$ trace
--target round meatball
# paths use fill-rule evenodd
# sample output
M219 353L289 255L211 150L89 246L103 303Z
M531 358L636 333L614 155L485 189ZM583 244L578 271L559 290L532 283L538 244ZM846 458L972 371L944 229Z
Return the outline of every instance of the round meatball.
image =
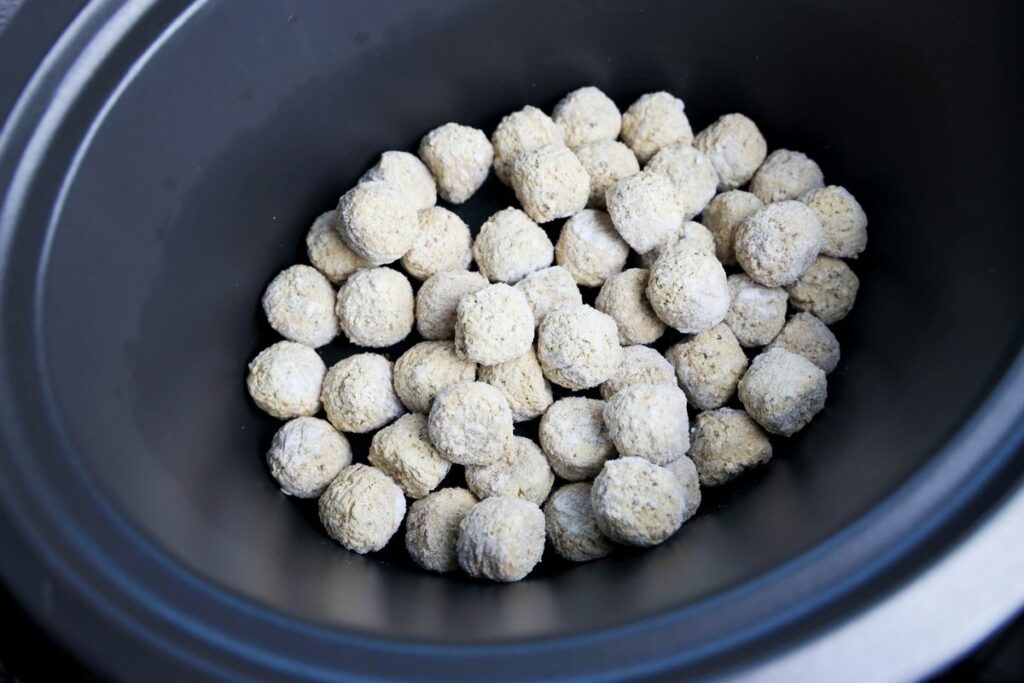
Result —
M715 195L719 180L712 162L702 153L687 143L676 143L662 148L649 162L645 168L646 172L662 174L670 181L675 191L676 202L685 219L689 220L701 212L707 204Z
M639 253L643 254L668 241L684 219L673 185L664 174L645 171L619 181L607 190L606 199L608 213L615 228L624 241Z
M767 151L766 141L754 122L743 114L731 113L722 116L694 137L693 146L706 155L713 165L719 177L719 189L724 190L734 189L743 185L749 181L765 159Z
M435 273L421 285L415 297L415 315L417 331L426 339L431 340L453 339L456 319L457 305L463 296L481 290L489 284L480 273L464 270Z
M301 498L314 498L319 496L343 468L351 464L352 454L348 441L326 421L312 417L304 416L290 420L275 433L266 457L272 475L285 494Z
M384 151L377 163L362 176L359 182L380 181L394 185L405 199L417 210L427 209L436 205L437 191L434 179L430 171L419 158L410 153L402 151Z
M833 324L845 318L854 305L859 286L859 280L854 272L841 260L825 256L817 258L799 279L786 288L793 306L798 309L809 311L827 324Z
M591 497L592 485L589 481L566 484L553 493L543 508L545 516L547 537L555 551L564 558L576 562L586 562L604 557L612 551L614 545L600 533L592 508Z
M522 437L512 437L507 449L499 459L487 465L466 466L466 482L472 492L481 499L499 496L518 497L540 505L547 499L554 482L554 475L543 452L532 440Z
M436 180L438 193L444 199L453 204L461 204L468 200L486 180L493 160L494 151L484 132L474 128L454 123L447 123L427 133L421 141L417 154L430 170Z
M629 245L620 237L607 213L587 208L566 221L560 233L555 249L556 262L570 272L577 284L589 287L599 286L610 276L622 270L629 253Z
M780 332L785 323L788 295L782 288L764 287L742 273L727 277L731 296L730 308L724 320L743 347L758 347L766 345Z
M683 486L684 496L684 522L692 517L699 507L702 499L697 468L689 457L683 456L665 465L665 469L669 470Z
M415 499L424 497L437 487L447 474L451 465L437 450L429 440L426 416L418 413L409 413L374 434L368 453L369 462L392 478L408 497Z
M497 176L504 184L509 184L513 159L519 154L550 143L563 143L562 131L549 116L536 107L527 106L502 118L491 137L491 141L494 151L494 168Z
M480 369L480 379L498 389L505 397L509 404L515 423L533 419L543 414L553 400L551 387L544 375L535 352L532 348L525 353L513 359L491 366L485 366Z
M621 455L641 457L656 464L665 464L686 454L689 444L689 429L685 395L677 386L662 384L642 384L625 387L608 399L604 411L604 417L610 437Z
M693 221L684 221L677 228L667 242L656 247L641 256L641 262L645 268L651 268L666 250L683 240L689 240L688 245L711 254L717 253L714 238L708 229L700 223Z
M742 221L764 207L764 203L751 193L739 190L731 190L715 196L705 208L702 214L702 221L714 238L716 256L725 265L736 265L734 238L736 229Z
M618 108L612 100L596 87L588 86L570 92L555 105L552 117L561 130L564 137L565 144L573 148L589 143L606 140L613 141L618 137L621 128L622 118Z
M623 113L621 133L622 140L631 148L641 162L645 163L665 146L675 143L691 144L693 137L692 129L684 111L683 101L664 91L642 95Z
M811 266L820 249L822 242L822 226L814 212L803 203L795 201L782 201L766 206L744 219L736 229L734 246L737 260L751 278L768 287L784 286L793 283Z
M400 356L394 366L394 390L408 410L420 413L428 413L434 399L440 391L449 386L463 382L475 380L477 369L475 363L459 357L455 350L454 343L450 341L427 341L416 344Z
M726 274L721 264L713 254L692 245L689 240L681 240L667 249L655 263L650 272L646 293L654 312L665 323L683 333L700 333L713 327L724 319L729 309L730 295Z
M365 259L354 252L343 240L337 229L337 211L330 211L322 214L315 220L306 237L307 254L311 264L333 284L340 284L350 275L360 269L372 265Z
M535 324L532 311L526 297L518 290L506 284L497 283L462 297L456 310L455 341L456 352L462 357L484 366L494 365L518 357L528 351L533 343Z
M647 547L659 544L671 536L683 524L686 505L685 492L682 484L671 471L638 457L625 457L608 461L593 483L591 495L592 508L599 530L613 541L630 545Z
M761 199L766 204L786 200L795 199L816 188L823 186L823 175L818 165L803 153L780 148L769 155L754 175L750 183L750 191Z
M539 223L543 223L560 218L571 216L585 207L589 198L590 180L586 171L575 155L563 143L551 143L516 155L512 165L511 184L523 209L528 216Z
M528 274L551 265L554 257L554 248L545 232L521 210L509 207L494 214L483 224L473 246L473 255L481 273L492 282L516 283Z
M615 456L614 447L604 422L603 413L605 402L583 397L567 397L554 402L545 413L539 424L539 441L553 470L562 478L571 481L590 479L598 475L606 460Z
M748 414L770 433L790 436L806 426L823 407L827 396L827 385L825 373L810 361L798 355L777 347L756 357L747 372L738 384L738 396Z
M428 421L429 438L445 457L452 462L463 465L484 465L492 463L501 457L513 435L513 423L511 411L507 401L498 389L482 382L465 382L447 387L438 394L431 408Z
M602 287L595 301L595 308L613 318L617 325L620 343L624 346L639 344L651 344L661 337L667 327L656 315L646 297L646 292L649 276L649 270L635 268L626 270L608 278Z
M314 415L320 408L320 392L327 368L317 353L310 347L290 341L283 341L274 344L258 354L248 366L247 388L256 405L271 416L282 419Z
M545 376L557 385L570 389L577 390L595 387L612 376L622 360L622 351L618 338L618 330L614 319L587 305L563 307L547 315L538 329L537 353Z
M381 181L367 181L359 184L344 194L339 201L337 229L344 242L357 254L373 265L386 264L399 259L412 245L419 231L416 209L395 185Z
M749 469L766 462L772 457L772 448L768 437L752 419L742 410L730 408L722 408L701 413L696 417L691 436L691 445L688 455L696 466L701 486L716 486L727 482Z
M409 250L401 257L401 264L412 277L423 281L438 272L467 269L472 259L471 244L472 240L469 228L456 214L442 207L432 207L420 211L418 215L419 233Z
M477 504L464 517L461 523L457 543L458 565L470 576L502 582L512 582L525 578L542 557L545 543L545 523L544 514L536 504L519 498L498 496L486 499Z
M406 277L398 271L385 267L363 269L351 275L338 291L335 309L341 328L352 343L358 346L380 348L394 345L410 334L414 321L414 297L411 285Z
M321 397L327 417L333 426L343 432L362 433L373 431L391 422L405 411L393 387L392 378L393 364L382 355L370 353L351 355L332 366L324 379Z
M671 363L654 349L646 346L635 345L623 348L623 360L619 367L611 378L602 384L600 389L602 398L607 400L626 387L643 384L661 384L677 387L675 370Z
M696 335L672 347L665 355L675 368L679 383L691 404L697 409L707 410L723 406L734 394L739 380L747 370L748 360L735 336L727 325L722 323L705 332Z
M398 529L404 518L406 510L405 498L400 487L389 477L379 469L361 464L353 464L343 469L319 498L319 517L329 536L347 549L362 554L382 549Z
M608 189L617 182L622 179L640 172L639 163L631 150L623 143L610 139L605 139L583 144L573 150L590 178L590 193L587 206L604 210L606 203L605 196Z
M457 542L460 522L478 501L474 495L464 488L445 488L437 491L415 502L410 506L406 520L405 542L407 551L417 565L429 571L444 573L452 571L458 567L457 552Z
M835 336L823 322L811 313L801 312L791 317L778 335L765 349L769 350L775 348L782 348L806 358L827 373L833 372L840 360L840 345Z
M335 293L329 281L314 268L304 265L295 265L284 270L273 279L265 291L262 301L263 310L272 328L287 339L316 348L328 343L339 334L338 321L334 312Z
M554 266L532 272L514 286L525 295L534 314L535 321L538 325L549 312L566 305L579 305L583 303L581 294L571 273L565 268L561 266Z
M848 190L840 186L833 185L811 190L799 198L815 212L823 226L823 238L822 253L828 256L840 258L856 258L867 246L867 217L862 207Z

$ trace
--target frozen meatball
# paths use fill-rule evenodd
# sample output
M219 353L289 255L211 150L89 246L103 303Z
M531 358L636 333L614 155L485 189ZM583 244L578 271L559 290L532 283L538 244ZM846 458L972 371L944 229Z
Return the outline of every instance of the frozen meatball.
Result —
M555 105L552 117L563 133L565 144L574 148L597 141L614 140L618 137L622 122L622 117L615 103L597 87L587 86L570 92Z
M513 420L517 422L533 419L543 414L553 400L551 387L545 377L534 350L530 348L527 352L515 358L495 365L480 367L480 379L498 389L505 397L512 412Z
M383 266L361 270L349 277L337 293L336 312L341 328L352 343L359 346L379 348L394 345L410 334L414 321L414 297L411 285L406 277L398 271Z
M743 347L759 347L768 344L781 330L785 323L788 297L784 289L775 287L764 287L742 273L728 276L728 282L731 295L731 302L725 321Z
M248 366L247 388L256 405L271 416L282 419L314 415L320 408L320 392L327 368L317 353L310 347L290 341L283 341L274 344L258 354Z
M432 174L422 161L413 154L402 151L385 151L381 156L378 162L361 177L360 182L373 181L381 181L394 185L405 199L418 211L435 206L437 197L437 188Z
M673 474L683 487L684 495L684 521L689 520L696 512L700 505L702 499L698 472L696 466L689 457L683 456L663 466Z
M672 347L666 355L675 368L679 383L691 404L697 409L706 410L720 407L733 396L738 382L748 368L748 360L736 338L728 326L722 323L705 332L696 335Z
M446 488L437 491L415 502L410 506L406 520L405 542L407 551L417 565L429 571L444 573L455 570L458 566L456 547L460 522L478 502L475 496L464 488Z
M273 279L265 291L262 301L263 310L272 328L287 339L316 348L326 344L339 334L338 321L334 312L335 293L329 281L314 268L304 265L295 265L284 270Z
M447 459L457 464L468 465L487 465L501 457L513 435L513 423L511 411L507 401L499 390L484 382L466 382L447 387L438 394L431 408L428 421L430 439Z
M719 189L726 190L740 187L749 181L765 159L767 151L766 141L754 122L743 114L731 113L722 116L712 124L696 135L693 141L693 146L706 155L713 165L719 177Z
M750 181L750 191L767 204L797 198L813 189L823 186L823 175L818 165L801 152L780 149L770 153Z
M782 348L806 358L827 373L833 372L840 359L840 345L835 336L821 320L812 314L805 312L800 312L791 317L777 337L765 349Z
M344 242L357 254L373 265L381 265L395 261L402 257L415 241L419 231L416 208L402 194L400 189L392 184L379 181L361 182L342 196L339 202L337 229Z
M601 472L594 481L591 495L592 507L600 531L613 541L636 546L654 546L664 541L679 529L685 518L686 500L683 486L673 473L642 458L624 457L608 461Z
M849 191L840 186L831 185L809 191L799 199L805 203L815 212L822 224L824 230L822 253L828 256L843 258L856 258L867 246L867 217L861 206Z
M563 143L552 143L516 155L512 165L511 184L524 211L531 218L539 223L543 223L575 214L586 206L590 190L590 180L586 171L575 155Z
M761 284L770 287L785 286L797 280L811 265L820 250L822 242L822 226L814 212L803 203L796 201L781 201L766 206L744 219L736 229L734 245L737 260L749 276Z
M409 498L418 499L424 497L439 485L450 469L451 463L440 454L429 439L426 416L418 413L409 413L374 434L368 453L368 462L390 476Z
M399 357L394 366L394 388L401 401L409 411L427 414L434 399L440 391L451 385L475 380L477 369L475 363L459 357L455 350L454 343L450 341L426 341L414 345Z
M561 266L554 266L532 272L514 286L525 295L534 314L535 321L538 325L549 312L563 306L583 304L582 296L571 273L565 268Z
M545 413L539 424L539 441L553 470L562 478L571 481L576 481L593 478L600 472L606 460L615 456L615 450L603 419L604 401L582 397L567 397L554 402Z
M311 264L325 276L333 284L340 284L355 271L373 265L357 254L345 243L337 229L337 211L330 211L322 214L315 220L306 237L307 254Z
M662 148L649 162L645 168L647 172L662 174L671 182L675 191L676 202L685 219L689 220L701 212L707 204L715 195L719 180L713 164L707 157L695 148L685 143L677 143Z
M325 420L306 416L290 420L275 433L267 454L267 462L273 476L285 494L302 498L314 498L319 496L343 468L351 464L352 454L348 441Z
M470 228L456 214L442 207L432 207L420 211L418 215L419 233L412 245L401 259L401 264L411 276L419 280L425 280L437 272L467 269L472 259Z
M767 436L755 422L742 410L730 408L721 408L700 413L696 418L691 434L691 445L688 455L696 466L701 485L714 486L726 483L746 470L766 462L772 457L772 447Z
M586 209L567 220L562 229L555 248L556 262L570 272L579 286L593 287L601 285L609 276L622 270L629 253L629 247L616 231L608 214L602 211Z
M483 224L473 246L473 255L481 273L492 282L516 283L529 273L551 265L554 255L554 248L545 231L519 209L509 207L494 214Z
M454 123L446 123L428 133L421 141L418 154L435 178L439 196L453 204L462 204L472 196L486 180L493 160L493 149L485 134L478 129Z
M618 331L615 320L588 305L563 307L548 314L538 329L537 354L546 377L557 385L574 390L596 387L612 376L622 360L622 351L618 338Z
M400 487L387 475L377 468L361 464L353 464L343 469L319 498L319 517L329 536L346 548L361 554L377 551L383 548L398 529L404 519L406 508L405 498Z
M682 240L690 240L689 245L698 249L714 254L716 250L714 238L708 229L700 223L693 221L684 221L677 228L667 242L660 245L646 253L641 255L641 262L645 268L651 268L664 251Z
M635 345L624 347L623 352L623 360L619 367L611 378L602 384L600 389L602 398L607 400L626 387L643 384L661 384L677 387L675 370L671 363L654 349L646 346Z
M625 387L608 399L604 411L604 419L613 442L621 455L640 457L656 464L665 464L685 454L689 446L689 429L685 395L677 386L662 384L643 384Z
M527 576L542 557L545 543L545 523L544 514L536 504L515 497L493 497L481 501L466 514L460 524L457 546L458 564L470 576L502 582L518 581Z
M528 301L520 291L506 284L499 283L491 285L462 297L456 309L455 340L456 352L462 357L484 366L494 365L518 357L530 349L534 338L535 321Z
M803 428L824 406L827 394L826 374L810 361L798 355L777 347L756 357L738 385L738 395L748 414L769 432L789 436Z
M614 275L606 280L595 301L595 308L613 318L617 325L620 343L624 346L639 344L651 344L661 337L665 330L665 325L655 314L646 297L646 289L650 272L645 269L633 268Z
M528 106L502 118L491 137L494 154L494 168L497 176L504 184L509 184L513 159L520 153L551 143L563 143L562 131L549 116L536 107Z
M639 163L631 150L621 142L609 139L587 143L575 148L574 152L586 171L590 179L590 193L587 206L604 210L606 205L605 194L610 187L623 178L639 173L640 169Z
M655 313L665 323L683 333L700 333L713 327L724 319L729 308L730 294L725 271L713 254L692 245L689 240L682 240L667 249L651 268L646 294Z
M673 185L666 175L645 171L621 180L609 188L606 194L607 210L612 222L622 239L638 252L642 254L668 241L684 219Z
M377 429L391 422L405 411L393 388L392 375L394 365L382 355L370 353L351 355L332 366L324 379L321 395L327 418L335 428L348 433L366 433Z
M798 309L811 312L827 324L832 324L845 318L852 308L859 288L859 279L844 261L826 256L822 256L817 258L798 280L787 287L791 303Z
M545 516L547 537L555 551L563 558L576 562L586 562L604 557L612 551L614 545L600 532L592 509L591 496L592 484L588 482L566 484L553 493L543 508Z
M472 492L481 499L499 496L517 497L541 505L547 499L554 482L554 475L543 452L532 440L522 437L513 437L503 455L497 460L487 465L466 466L466 482Z
M634 152L640 161L645 163L665 146L675 143L691 144L693 137L692 129L684 111L683 101L664 91L643 95L630 106L622 116L621 138Z
M702 214L702 221L714 238L716 255L724 265L736 265L734 245L734 238L736 229L742 221L764 207L764 203L751 193L739 190L731 190L715 196L705 208Z
M420 287L415 298L415 315L417 330L425 339L436 340L454 338L457 305L463 296L480 290L488 285L487 279L478 273L465 270L458 270L436 273L427 279Z

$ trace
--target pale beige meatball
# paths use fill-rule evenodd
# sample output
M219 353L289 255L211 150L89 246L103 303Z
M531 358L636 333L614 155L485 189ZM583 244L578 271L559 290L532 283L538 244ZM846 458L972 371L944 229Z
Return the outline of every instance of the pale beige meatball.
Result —
M714 238L716 255L724 265L736 265L736 258L734 244L735 231L742 221L764 207L764 203L751 193L739 190L731 190L715 196L705 208L702 214L702 221Z
M404 519L406 508L405 498L400 487L387 475L376 468L360 464L353 464L343 469L319 498L319 517L329 536L346 548L361 554L377 551L383 548L398 529Z
M591 209L584 209L565 222L555 248L556 262L570 272L577 284L588 287L600 286L609 276L622 270L629 254L629 245L620 237L607 213Z
M394 185L405 199L417 210L427 209L436 205L437 195L436 183L430 171L416 155L402 151L387 151L382 153L379 161L360 178L360 182L373 181L381 181Z
M784 289L773 287L764 287L742 273L728 276L728 282L731 295L731 302L725 321L735 335L741 346L749 348L764 346L774 339L785 325L788 295Z
M479 379L497 388L505 397L508 402L515 422L533 419L543 414L553 400L551 388L544 375L534 349L530 348L527 352L513 359L491 366L480 367Z
M560 218L571 216L585 207L589 198L590 180L586 171L572 151L562 143L552 143L518 154L512 163L511 184L525 213L536 222L543 223Z
M375 433L371 441L368 456L369 463L378 468L393 479L408 497L419 500L436 488L448 473L451 463L441 455L429 440L426 416L418 413L407 413L394 422Z
M777 347L756 357L747 372L738 384L738 395L748 414L764 428L771 433L790 436L807 425L824 406L827 395L827 385L825 373L810 361L798 355Z
M310 347L290 341L283 341L274 344L258 354L248 365L247 388L256 405L271 416L282 419L314 415L320 408L320 392L327 368L317 353Z
M364 353L351 356L340 361L331 367L324 378L321 397L327 417L333 426L343 432L362 433L373 431L391 422L405 411L393 387L392 374L394 365L383 356L371 353Z
M590 191L587 207L604 209L606 205L605 195L608 189L617 182L622 179L640 172L640 165L632 151L623 143L610 139L604 139L580 145L573 150L590 178Z
M712 162L698 150L687 143L677 143L663 147L650 161L645 168L646 172L662 174L670 181L675 191L676 202L685 219L688 220L699 214L715 195L719 180Z
M524 294L507 284L497 283L463 296L456 309L455 337L455 348L459 356L485 366L494 365L520 356L529 350L534 340L535 323L532 311Z
M689 401L696 409L703 410L717 408L725 404L734 394L739 380L747 370L748 360L736 338L728 326L722 323L705 332L696 335L672 347L665 355L675 368L678 381Z
M665 323L683 333L700 333L713 327L724 319L729 308L730 296L726 274L721 264L714 255L684 239L667 248L651 269L646 291L647 297L656 315Z
M534 315L535 321L538 325L549 312L566 305L578 305L583 303L581 294L571 273L565 268L561 266L554 266L535 271L526 276L514 286L526 296Z
M851 193L843 187L831 185L809 191L799 198L815 212L821 222L824 230L822 253L828 256L840 258L856 258L867 246L867 217L863 209Z
M663 91L643 95L630 106L623 115L621 134L622 139L634 152L640 161L645 163L665 146L675 143L691 144L693 138L692 129L684 111L683 101Z
M555 551L563 558L576 562L586 562L604 557L612 551L614 546L600 531L592 509L591 496L592 484L587 481L564 485L552 494L544 506L547 537Z
M330 211L322 214L315 220L306 237L307 254L311 264L325 276L331 283L336 285L341 283L357 270L372 265L365 259L357 254L345 243L337 229L337 211Z
M439 196L453 204L461 204L468 200L486 180L493 160L494 151L484 132L474 128L454 123L447 123L427 133L421 141L417 154L434 176Z
M684 221L677 228L667 242L658 246L646 253L641 255L641 262L645 268L651 268L664 251L682 240L690 240L688 245L715 255L716 248L715 241L709 230L703 224L693 221Z
M262 299L262 306L270 326L287 339L316 348L329 343L339 332L338 321L334 312L335 293L329 281L314 268L304 265L295 265L284 270L273 279L266 289Z
M591 495L592 508L599 530L613 541L630 545L646 547L660 544L677 531L684 521L686 507L685 490L674 474L667 469L637 457L625 457L608 461L593 483Z
M769 350L775 348L782 348L806 358L827 373L832 372L838 365L840 358L840 345L835 336L823 322L811 313L801 312L792 316L787 322L780 333L765 349Z
M480 290L489 285L486 279L480 273L463 270L435 273L420 286L415 298L415 316L417 331L427 340L453 339L458 305L463 296Z
M676 387L677 383L675 370L672 364L654 349L646 346L636 345L624 347L623 352L623 360L613 376L600 386L601 397L607 400L626 387L643 384L661 384Z
M719 189L726 190L740 187L749 181L765 159L767 151L766 141L754 122L743 114L731 113L722 116L695 136L693 146L704 153L714 166L719 178Z
M791 303L795 308L811 312L827 324L833 324L843 319L852 310L859 287L859 279L844 261L826 256L819 256L798 280L786 287Z
M457 552L457 542L460 522L478 501L474 495L464 488L445 488L437 491L415 502L410 506L406 520L405 542L407 551L417 565L429 571L444 573L452 571L458 567Z
M509 207L495 213L482 226L473 244L473 255L481 273L490 281L514 284L530 273L551 265L554 257L554 248L545 231L519 209Z
M380 348L394 345L409 335L414 323L414 297L411 285L406 277L398 271L385 267L366 268L355 273L339 288L335 309L341 329L352 343L358 346Z
M482 382L465 382L447 387L438 394L431 408L428 420L429 438L445 457L453 463L464 465L486 465L501 457L513 435L513 423L511 411L507 401L498 389Z
M639 253L643 254L668 241L684 219L672 182L663 174L645 171L621 180L607 190L606 197L607 210L615 229L626 243Z
M457 546L458 564L470 576L502 582L518 581L526 577L542 557L545 543L545 523L544 514L537 505L523 499L511 497L493 497L481 501L466 514L460 524Z
M423 281L438 272L466 269L472 261L471 236L468 226L454 213L442 207L432 207L420 211L418 215L419 233L409 250L401 257L401 264L412 277Z
M767 436L755 422L742 410L730 408L722 408L697 414L691 434L691 445L688 455L695 465L702 486L714 486L726 483L745 471L768 461L772 456L772 447Z
M397 261L412 245L419 231L416 209L403 195L395 185L380 181L367 181L359 184L340 197L337 213L337 230L344 241L354 252L374 266Z
M750 182L750 192L756 195L766 204L786 200L795 199L824 184L822 171L816 163L801 152L779 149L769 154Z
M595 308L613 318L617 325L620 344L627 346L637 344L651 344L661 337L666 327L653 311L646 297L646 289L650 272L646 269L632 268L612 276L603 285L595 301Z
M283 493L301 498L314 498L319 496L343 468L352 463L352 452L347 439L324 420L305 416L291 419L275 433L266 457L272 475L279 485Z
M608 399L604 411L604 418L611 438L621 456L640 457L656 464L665 464L684 455L689 447L689 429L685 395L677 386L664 384L641 384L624 387Z
M512 162L518 154L551 143L563 143L562 129L544 112L534 106L528 106L502 118L491 137L491 142L494 152L494 169L497 176L504 184L509 184L510 180Z
M480 499L501 496L517 497L541 505L547 499L554 482L554 475L543 452L532 440L522 437L513 437L503 455L488 465L472 465L466 467L466 482L471 491Z
M553 110L552 118L562 131L566 145L574 148L597 141L613 140L618 137L621 128L622 118L618 108L610 98L596 87L588 86L570 92L557 103Z
M546 377L557 385L574 390L596 387L612 376L622 360L622 351L618 338L618 331L615 320L588 305L562 307L548 314L538 328L537 354Z
M604 401L582 397L567 397L554 402L546 411L540 422L538 434L540 443L553 470L562 478L571 481L576 481L593 478L600 472L605 462L616 454L603 417Z
M781 201L766 206L744 219L736 229L734 245L737 260L749 276L761 284L770 287L784 286L793 283L810 268L821 248L823 231L820 221L810 208L798 201Z
M663 466L672 473L681 484L684 492L684 522L692 517L699 507L702 499L698 471L694 463L689 457L683 456Z
M475 380L477 371L476 363L459 357L455 350L454 343L450 341L426 341L414 345L398 358L394 366L394 390L408 410L420 413L428 413L434 399L440 391L449 386L463 382Z

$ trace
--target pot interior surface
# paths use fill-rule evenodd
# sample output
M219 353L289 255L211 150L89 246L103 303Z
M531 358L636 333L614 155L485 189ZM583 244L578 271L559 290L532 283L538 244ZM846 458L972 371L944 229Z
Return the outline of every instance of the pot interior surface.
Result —
M1018 349L1022 315L1020 197L1006 197L1003 182L1017 173L1016 117L997 103L1014 76L998 55L1010 32L979 6L961 13L934 8L919 31L923 8L875 3L815 7L802 3L491 3L371 3L206 3L170 28L117 86L97 95L108 99L79 155L55 214L39 294L39 332L57 417L85 469L116 508L172 559L216 586L287 615L344 630L418 640L482 642L576 634L663 613L746 583L826 541L886 497L922 467L972 413ZM530 103L548 111L565 92L590 83L603 88L623 109L641 93L664 89L682 97L695 131L727 112L741 111L757 121L771 148L803 150L821 165L827 182L850 188L870 216L868 251L852 265L862 281L857 306L837 330L844 360L829 378L829 403L812 425L792 440L773 439L777 455L771 463L707 496L699 515L662 547L572 567L547 557L535 577L508 587L425 574L404 559L399 536L381 556L361 557L331 542L319 527L314 506L280 495L262 457L279 423L257 411L244 390L247 361L275 339L260 310L261 291L278 270L304 260L304 232L386 149L413 150L425 131L450 120L491 131L501 116ZM474 228L514 198L492 175L479 195L457 212ZM329 364L353 351L340 340L323 351Z

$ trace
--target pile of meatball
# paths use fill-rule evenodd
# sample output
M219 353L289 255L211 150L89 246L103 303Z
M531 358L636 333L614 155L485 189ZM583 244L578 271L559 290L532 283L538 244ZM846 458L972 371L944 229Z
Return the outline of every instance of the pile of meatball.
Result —
M769 435L790 436L805 427L826 403L827 375L839 364L839 343L829 327L851 312L859 280L847 264L866 247L866 215L850 191L824 182L820 166L801 152L769 148L755 122L740 113L725 114L694 136L681 100L665 91L643 95L622 112L599 88L585 87L567 94L549 114L529 105L503 118L491 134L452 122L425 134L416 154L391 150L311 226L306 238L310 265L292 265L272 279L261 300L268 322L282 338L249 363L248 391L258 407L284 422L266 453L270 471L286 495L318 499L320 520L331 538L357 554L378 551L402 528L408 554L421 568L507 582L525 578L541 559L546 545L571 562L591 561L611 553L617 544L652 547L671 537L698 510L702 487L721 485L773 456ZM475 232L453 211L479 189L493 170L498 180L512 188L519 205L495 212ZM341 336L360 351L327 368L316 350ZM373 434L368 453L354 456L346 434ZM388 351L415 331L422 340L399 355Z

